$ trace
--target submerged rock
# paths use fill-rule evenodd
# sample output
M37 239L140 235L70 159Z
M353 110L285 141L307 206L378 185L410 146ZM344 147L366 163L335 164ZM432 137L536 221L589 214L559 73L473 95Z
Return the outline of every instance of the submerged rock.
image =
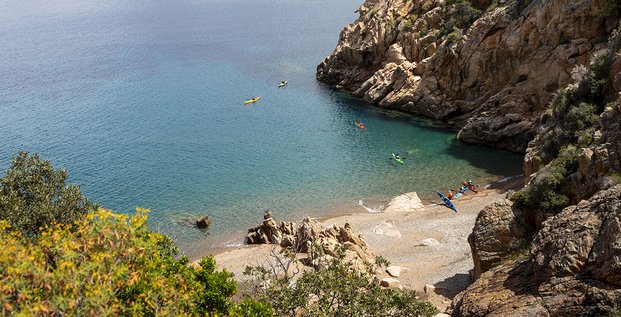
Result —
M209 227L212 221L211 220L209 217L210 216L205 216L196 221L196 226L201 229L205 229Z

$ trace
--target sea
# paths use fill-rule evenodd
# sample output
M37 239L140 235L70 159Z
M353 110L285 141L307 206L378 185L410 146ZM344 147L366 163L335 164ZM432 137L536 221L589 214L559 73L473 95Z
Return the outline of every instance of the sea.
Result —
M116 212L132 214L136 207L150 208L149 227L172 237L185 255L241 246L246 230L261 223L264 210L271 209L276 220L298 220L306 216L319 218L346 212L367 212L359 203L376 208L398 194L415 191L426 201L438 200L434 190L457 189L464 178L484 183L521 173L521 155L462 143L456 139L456 132L438 122L368 105L358 99L315 81L316 65L335 49L341 28L355 20L361 0L144 0L140 1L120 0L28 0L20 1L0 1L0 168L4 171L19 150L36 153L69 172L71 183L77 184L88 198ZM206 214L214 221L208 230L195 229L194 220ZM404 157L404 165L391 160L392 152ZM257 95L260 101L245 106L243 102ZM355 127L355 120L364 122L366 130ZM276 88L281 80L289 81L286 87Z

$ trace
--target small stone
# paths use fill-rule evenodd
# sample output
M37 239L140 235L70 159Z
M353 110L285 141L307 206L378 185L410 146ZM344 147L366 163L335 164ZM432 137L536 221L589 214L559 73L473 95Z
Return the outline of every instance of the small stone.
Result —
M388 267L387 267L386 271L390 276L395 277L400 277L401 267L397 266L390 266Z
M450 317L450 315L443 313L439 313L433 316L434 317Z
M425 293L430 293L435 291L435 286L429 284L425 284L423 289Z
M389 278L384 278L380 280L380 286L390 288L397 288L401 289L402 287L400 281L394 278L387 277Z
M418 246L436 246L440 245L440 242L433 238L428 238L426 239L425 239L420 242L419 242Z
M264 214L264 218L265 220L273 218L272 217L272 212L270 210L266 210Z
M204 229L209 227L211 223L211 218L210 220L209 216L205 216L200 219L196 221L196 226L201 229Z

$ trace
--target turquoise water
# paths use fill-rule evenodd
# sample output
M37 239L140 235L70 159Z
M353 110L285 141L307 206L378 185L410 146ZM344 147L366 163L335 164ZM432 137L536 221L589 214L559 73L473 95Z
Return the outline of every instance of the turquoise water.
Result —
M20 149L38 153L70 172L72 182L79 184L86 195L106 207L122 212L130 212L137 206L151 208L150 226L172 236L187 252L195 252L198 245L211 248L239 242L245 229L261 222L263 209L272 209L277 219L296 219L303 215L320 216L346 209L354 210L360 198L378 202L403 192L418 191L423 198L433 199L433 189L455 188L465 178L487 180L521 173L521 156L457 142L454 132L417 118L369 106L314 81L316 64L334 49L341 28L356 18L354 11L361 1L286 0L120 1L91 2L61 0L43 1L0 1L0 158L0 167L6 168L10 157ZM199 231L190 225L192 218L208 213L215 221L209 232ZM392 151L406 157L406 165L394 165L389 158ZM250 106L241 105L246 99L259 94L263 99ZM363 131L352 125L354 120L362 120L369 130ZM275 86L285 78L290 84L281 90Z

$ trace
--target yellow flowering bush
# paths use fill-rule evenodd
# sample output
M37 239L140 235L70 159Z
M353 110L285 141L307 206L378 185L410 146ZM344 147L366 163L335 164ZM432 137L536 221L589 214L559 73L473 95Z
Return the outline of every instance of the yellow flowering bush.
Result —
M168 237L151 231L146 226L148 210L138 209L134 216L119 215L103 209L99 209L71 225L57 225L45 228L34 242L26 238L17 230L13 230L6 221L0 221L0 299L3 314L97 316L122 315L159 315L166 316L224 314L234 311L244 311L229 299L237 290L237 285L229 272L216 272L213 257L203 258L198 268L190 265L185 257L178 259L173 258L176 251ZM244 302L249 315L268 316L272 313L265 304ZM264 313L252 313L254 306L263 309Z

